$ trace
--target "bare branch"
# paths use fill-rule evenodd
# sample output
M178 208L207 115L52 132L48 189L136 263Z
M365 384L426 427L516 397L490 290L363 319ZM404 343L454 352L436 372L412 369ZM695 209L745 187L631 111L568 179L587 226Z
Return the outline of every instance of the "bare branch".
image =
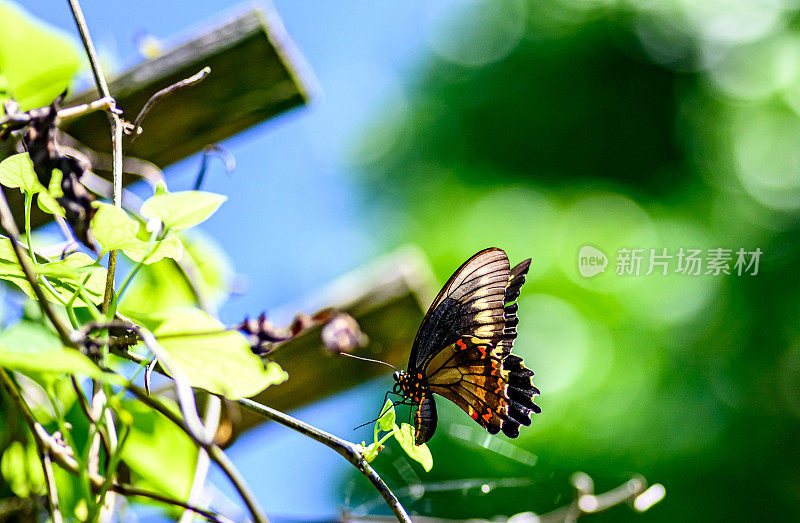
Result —
M366 460L360 446L335 436L269 407L257 403L248 399L241 399L237 402L244 407L305 435L331 448L341 455L357 468L361 473L365 475L379 492L395 515L398 521L406 523L411 523L411 519L397 498Z
M49 507L51 518L54 523L61 523L63 520L62 516L60 512L57 488L53 471L51 457L49 452L43 451L45 452L41 452L41 458L45 480Z
M206 450L200 449L198 455L193 476L192 486L187 501L192 504L198 504L201 497L209 468L210 459ZM209 438L213 438L219 425L221 410L221 400L216 396L209 395L207 399L204 420L206 434ZM180 519L180 523L189 523L193 518L193 514L187 510L182 515Z
M74 18L90 64L98 91L103 98L111 98L108 112L111 130L111 137L113 149L113 178L114 188L113 201L116 208L121 208L122 200L122 142L123 122L116 107L116 103L111 96L107 83L100 67L98 58L83 14L78 0L68 0ZM114 279L116 264L117 251L113 250L109 253L106 284L103 303L103 309L106 313L112 302L114 293Z
M13 130L20 129L35 119L40 118L48 114L51 109L51 106L40 107L23 112L19 112L15 106L10 107L6 105L6 115L0 118L0 127L8 125ZM58 118L62 120L80 116L90 112L103 109L110 110L114 107L114 99L111 97L104 97L94 101L76 106L60 109L57 113Z
M221 523L230 523L232 520L214 512L202 509L191 504L183 501L165 496L159 493L139 489L128 485L120 484L115 484L110 488L119 494L126 496L131 496L144 497L186 509L204 517L209 521Z

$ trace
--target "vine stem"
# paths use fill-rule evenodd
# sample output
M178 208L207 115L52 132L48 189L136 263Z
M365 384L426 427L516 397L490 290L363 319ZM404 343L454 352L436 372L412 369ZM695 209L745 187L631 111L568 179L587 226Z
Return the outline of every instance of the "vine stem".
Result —
M70 331L61 321L51 306L38 282L36 274L19 241L19 231L2 189L0 189L0 225L7 232L13 249L27 281L30 286L43 312L53 326L62 344L69 347L76 348L76 344L70 339Z
M360 446L321 430L276 410L248 399L241 399L237 402L244 407L265 417L279 423L319 442L334 450L341 455L357 468L373 485L379 492L393 512L398 521L405 523L413 523L398 499L364 457L363 450Z
M113 201L115 207L121 209L122 203L122 144L123 122L119 115L121 111L116 108L116 100L111 96L107 83L100 66L97 54L78 0L68 0L69 5L88 58L99 94L104 99L110 100L107 112L109 117L112 147ZM114 288L117 251L113 250L108 254L107 277L104 291L103 306L102 310L109 317L113 317L112 304L114 300ZM89 471L93 473L99 464L100 444L100 437L99 432L95 435L95 440L91 442L91 455L89 461ZM96 411L104 409L107 399L103 393L100 384L95 381L93 387L92 409ZM113 510L113 497L108 499L109 512ZM112 423L107 427L110 432L114 431L114 427Z
M110 123L112 147L113 202L116 208L122 208L122 138L124 126L115 100L111 95L105 78L99 64L99 60L78 0L68 0L69 5L89 61L97 89L102 98L109 100L107 109ZM107 270L108 268L103 304L103 309L108 315L114 292L114 278L118 251L114 250L109 253ZM113 318L113 310L111 314Z

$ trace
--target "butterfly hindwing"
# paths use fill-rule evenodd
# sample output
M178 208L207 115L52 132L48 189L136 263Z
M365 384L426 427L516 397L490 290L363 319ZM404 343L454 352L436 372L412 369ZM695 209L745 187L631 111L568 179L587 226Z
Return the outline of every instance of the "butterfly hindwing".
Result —
M427 384L430 390L454 402L491 433L496 434L501 430L510 437L517 437L520 425L531 425L530 414L540 410L531 397L539 392L532 386L531 377L533 373L522 365L522 360L515 356L504 357L501 347L477 344L473 338L462 338L452 345L447 347L431 359L428 368Z

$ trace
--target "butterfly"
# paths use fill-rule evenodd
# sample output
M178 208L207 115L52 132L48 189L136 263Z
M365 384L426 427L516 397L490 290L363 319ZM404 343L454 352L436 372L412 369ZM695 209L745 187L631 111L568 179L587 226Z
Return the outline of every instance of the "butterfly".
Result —
M421 445L432 437L437 425L437 416L434 393L455 403L491 434L502 432L511 438L519 436L519 425L531 425L531 413L542 412L532 399L540 392L532 383L533 372L524 366L522 358L511 353L513 343L517 335L517 300L531 263L528 259L511 268L506 252L497 248L489 248L476 253L453 274L432 303L415 337L406 371L398 370L393 375L395 382L392 393L402 396L401 403L417 407L414 415L415 445Z

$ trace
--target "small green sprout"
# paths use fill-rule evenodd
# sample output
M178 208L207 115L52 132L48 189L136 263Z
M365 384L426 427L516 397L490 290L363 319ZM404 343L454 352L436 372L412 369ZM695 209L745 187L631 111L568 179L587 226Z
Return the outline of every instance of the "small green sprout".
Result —
M415 433L414 427L403 422L399 428L396 422L396 415L392 401L388 398L374 427L374 441L368 446L362 441L364 457L368 462L372 461L384 447L384 443L393 436L408 456L422 465L426 472L431 470L433 465L432 455L426 444L414 445ZM381 437L382 432L386 433Z

